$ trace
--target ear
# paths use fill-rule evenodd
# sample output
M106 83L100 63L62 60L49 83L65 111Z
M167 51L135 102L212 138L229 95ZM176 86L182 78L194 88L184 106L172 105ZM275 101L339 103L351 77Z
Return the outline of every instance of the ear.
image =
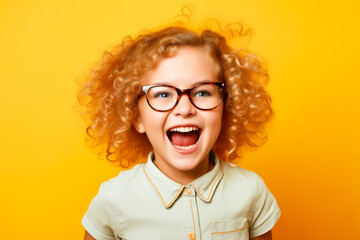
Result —
M133 121L133 125L136 130L140 133L145 133L145 129L144 125L141 120L139 116Z

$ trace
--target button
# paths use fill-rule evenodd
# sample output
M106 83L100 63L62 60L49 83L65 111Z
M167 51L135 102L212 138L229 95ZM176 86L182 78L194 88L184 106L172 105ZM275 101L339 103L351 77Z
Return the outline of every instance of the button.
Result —
M185 188L184 194L185 192L186 195L190 195L191 193L191 189L189 188Z
M195 233L191 232L189 233L188 234L188 239L191 240L195 240L196 238L196 237Z

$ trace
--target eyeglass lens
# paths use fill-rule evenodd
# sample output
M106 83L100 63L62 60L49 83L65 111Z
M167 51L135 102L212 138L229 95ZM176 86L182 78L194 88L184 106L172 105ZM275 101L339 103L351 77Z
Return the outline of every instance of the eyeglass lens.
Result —
M189 99L197 108L206 110L208 109L212 109L218 106L222 99L221 90L217 85L211 84L201 84L191 89ZM178 93L175 88L167 86L154 86L149 89L147 95L147 99L149 104L155 109L161 111L166 111L171 109L177 104L178 98Z

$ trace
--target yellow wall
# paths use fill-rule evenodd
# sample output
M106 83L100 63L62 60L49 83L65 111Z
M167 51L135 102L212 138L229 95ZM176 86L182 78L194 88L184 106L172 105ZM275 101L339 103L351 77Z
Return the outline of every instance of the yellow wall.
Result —
M0 219L1 239L82 239L83 231L80 221L90 201L96 193L100 183L116 175L120 170L105 161L101 161L84 146L84 124L73 108L76 104L76 81L83 78L90 68L99 58L104 50L109 49L117 43L127 34L135 34L140 30L169 23L182 6L191 2L178 0L129 1L117 0L69 1L12 0L0 2L0 185ZM359 161L360 111L359 44L359 4L355 1L314 1L310 0L296 1L275 0L271 1L247 0L200 0L192 2L195 8L194 21L214 17L226 21L243 20L255 30L249 48L268 59L271 77L269 88L272 95L276 115L269 127L269 142L258 150L246 153L242 165L261 174L276 197L282 210L282 216L274 230L274 239L287 240L320 239L359 239Z

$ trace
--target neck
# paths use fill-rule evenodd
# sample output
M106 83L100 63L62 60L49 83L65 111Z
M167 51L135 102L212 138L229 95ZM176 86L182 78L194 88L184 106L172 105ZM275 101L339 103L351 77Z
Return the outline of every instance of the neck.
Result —
M196 167L190 170L185 171L187 170L182 171L178 169L175 168L166 162L162 161L156 161L156 159L153 161L157 168L169 178L178 183L182 185L186 185L189 184L198 178L210 171L214 168L214 161L213 159L209 159L209 154L205 159L200 162Z

